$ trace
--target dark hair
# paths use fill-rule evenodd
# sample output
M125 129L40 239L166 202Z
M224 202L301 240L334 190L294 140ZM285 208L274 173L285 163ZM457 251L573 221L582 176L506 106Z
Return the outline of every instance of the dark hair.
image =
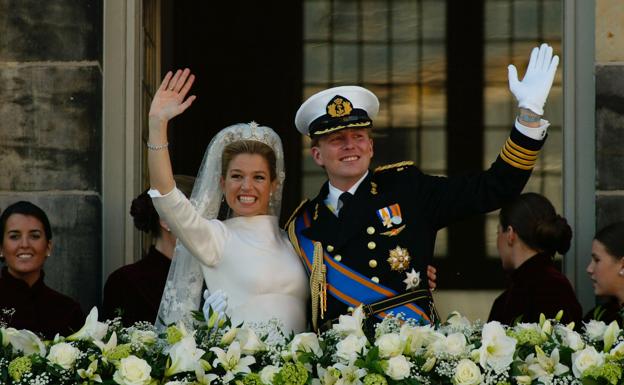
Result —
M619 260L620 258L624 258L624 221L618 221L604 227L597 232L594 239L602 243L607 251L614 259Z
M569 250L572 236L572 229L568 224L566 219L557 214L551 202L545 197L536 193L524 193L519 196L513 201L502 208L499 214L499 221L504 232L510 225L521 239L531 248L551 256L558 252L562 255Z
M42 223L47 241L52 240L52 232L49 220L46 214L42 209L31 202L27 201L19 201L12 204L5 209L0 216L0 245L3 242L6 223L9 217L14 214L18 214L35 217Z
M271 181L275 180L277 176L276 167L276 155L270 146L261 142L253 140L241 140L228 144L224 149L222 155L222 164L221 175L225 178L230 163L237 155L244 154L256 154L262 156L268 163Z
M161 236L160 218L156 210L153 205L151 197L148 194L146 189L131 202L130 213L133 218L134 225L139 230L148 233L157 238ZM195 178L187 175L174 175L174 179L176 183L176 187L182 191L186 197L190 196Z

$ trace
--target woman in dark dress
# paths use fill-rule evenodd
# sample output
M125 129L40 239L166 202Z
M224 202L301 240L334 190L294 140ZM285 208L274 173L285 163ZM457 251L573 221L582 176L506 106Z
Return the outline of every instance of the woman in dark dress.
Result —
M491 309L489 320L494 320L510 325L516 321L525 322L537 322L541 312L548 318L554 318L558 311L564 310L562 322L574 321L578 327L582 317L582 309L568 280L554 265L553 258L556 252L563 254L569 250L572 235L572 231L566 220L557 214L549 199L535 193L524 193L508 205L502 208L499 215L497 246L504 270L509 274L509 286L495 301Z
M605 227L597 232L592 243L592 260L586 269L593 283L594 291L597 296L603 297L603 303L587 313L584 319L598 319L608 323L617 320L620 326L624 326L624 222L616 222Z
M133 200L130 211L137 229L151 235L153 243L146 255L138 262L119 268L109 276L104 287L103 304L103 319L110 319L120 315L124 326L130 326L136 322L143 321L151 323L155 321L168 273L176 242L176 238L171 232L168 225L160 218L153 205L150 197L146 190ZM175 175L176 186L188 197L192 189L195 177L183 175Z
M66 336L80 329L84 322L84 314L77 302L45 285L43 267L44 263L52 251L52 230L47 216L42 209L30 202L20 201L7 207L0 217L0 235L2 233L0 255L6 264L2 269L0 277L0 309L2 309L1 321L7 326L19 329L27 329L42 336L46 339L52 339L57 333Z

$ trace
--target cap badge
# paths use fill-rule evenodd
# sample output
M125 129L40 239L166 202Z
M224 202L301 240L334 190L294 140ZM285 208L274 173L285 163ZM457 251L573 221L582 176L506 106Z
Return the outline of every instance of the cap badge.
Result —
M328 103L326 108L328 116L335 117L340 117L345 116L350 114L353 108L351 102L347 99L341 96L337 95Z
M387 260L391 268L391 270L401 272L405 271L409 266L411 258L407 249L398 246L389 252L389 257Z

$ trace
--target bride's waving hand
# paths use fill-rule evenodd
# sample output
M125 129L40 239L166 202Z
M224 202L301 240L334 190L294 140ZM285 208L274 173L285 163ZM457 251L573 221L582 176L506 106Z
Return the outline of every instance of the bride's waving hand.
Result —
M167 129L168 121L185 111L196 98L195 94L187 97L195 78L188 68L174 72L169 71L155 94L152 101L149 113L149 123L148 150L148 164L151 186L162 194L166 194L173 189L175 185L168 149Z

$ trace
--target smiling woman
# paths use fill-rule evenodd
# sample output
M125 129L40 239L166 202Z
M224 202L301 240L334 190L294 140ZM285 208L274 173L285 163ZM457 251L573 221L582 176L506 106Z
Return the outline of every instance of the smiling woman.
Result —
M6 263L0 277L0 308L6 313L2 320L9 326L21 329L28 329L50 339L58 333L65 335L79 329L85 319L78 303L46 286L43 281L44 277L43 266L52 251L52 232L48 217L42 209L30 202L21 201L8 206L0 217L0 235L2 233L0 255Z

